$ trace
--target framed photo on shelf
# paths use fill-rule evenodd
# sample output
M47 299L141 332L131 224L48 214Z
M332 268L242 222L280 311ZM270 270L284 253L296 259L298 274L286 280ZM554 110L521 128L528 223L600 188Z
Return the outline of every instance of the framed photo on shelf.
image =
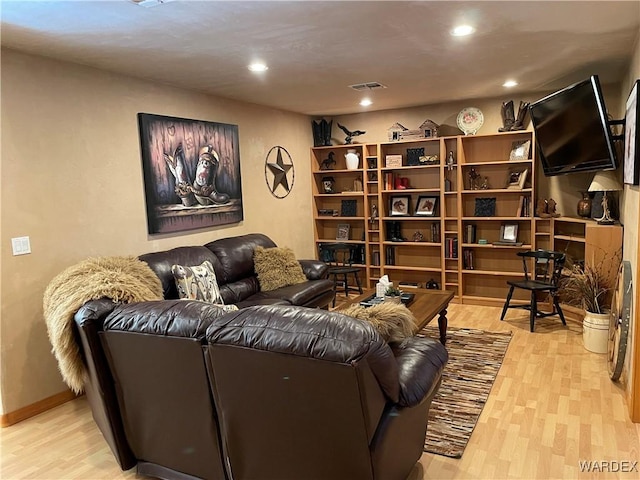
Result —
M522 190L524 187L527 179L528 173L528 168L521 170L517 170L513 169L509 171L507 182L507 189L513 189Z
M337 224L336 240L349 240L350 226L349 224Z
M414 215L419 216L429 216L431 217L436 216L436 212L438 197L428 196L419 196L418 201L417 199Z
M506 242L515 243L517 242L518 224L516 223L509 223L507 224L502 224L500 231L500 242Z
M390 200L390 216L405 216L409 215L410 196L392 196Z
M509 160L512 161L528 160L531 144L531 140L524 141L514 141L512 144L512 148L510 154Z
M639 159L640 145L639 138L637 129L640 122L640 117L638 105L638 91L640 87L640 80L636 80L632 88L626 103L625 124L624 157L624 183L632 185L640 185L640 157Z

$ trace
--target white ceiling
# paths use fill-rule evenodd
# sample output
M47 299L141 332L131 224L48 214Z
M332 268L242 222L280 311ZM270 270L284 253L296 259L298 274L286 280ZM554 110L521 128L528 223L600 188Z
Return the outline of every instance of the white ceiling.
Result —
M511 77L521 83L509 93L553 91L597 73L602 83L620 82L628 67L640 24L640 1L501 2L484 1L468 2L335 1L331 2L172 1L149 9L126 0L33 2L1 0L0 9L2 46L234 99L316 116L359 112L366 109L357 104L364 95L347 86L376 80L389 88L369 92L374 103L368 110L389 109L503 95L502 82ZM458 22L471 23L478 31L471 37L451 37L448 32ZM247 65L256 58L269 64L269 71L259 75L247 71Z

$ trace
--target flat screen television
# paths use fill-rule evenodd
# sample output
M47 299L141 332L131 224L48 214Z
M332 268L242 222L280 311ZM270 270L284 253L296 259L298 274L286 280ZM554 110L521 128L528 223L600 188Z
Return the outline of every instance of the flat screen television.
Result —
M539 155L545 176L551 176L577 172L585 172L616 169L618 165L612 135L597 74L588 79L565 88L535 102L530 105L530 113L537 140Z

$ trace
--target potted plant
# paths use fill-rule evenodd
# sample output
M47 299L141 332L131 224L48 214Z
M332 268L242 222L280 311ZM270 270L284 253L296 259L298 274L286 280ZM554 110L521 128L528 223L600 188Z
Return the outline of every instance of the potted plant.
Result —
M621 251L613 255L604 255L598 261L581 263L570 263L569 268L570 273L562 279L560 292L563 303L584 309L583 330L583 337L585 348L596 353L606 353L607 345L609 318L609 313L611 305L611 294L615 284L617 271L621 260Z
M395 287L391 286L385 291L384 300L386 302L401 303L401 296L403 292L399 289Z

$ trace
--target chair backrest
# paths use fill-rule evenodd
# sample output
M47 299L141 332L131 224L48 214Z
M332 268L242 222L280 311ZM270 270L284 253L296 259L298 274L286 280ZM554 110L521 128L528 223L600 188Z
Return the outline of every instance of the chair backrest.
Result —
M546 250L535 250L537 251L519 252L518 255L522 257L524 275L526 280L534 280L552 285L557 287L566 259L566 253ZM534 263L533 268L530 272L528 263L532 260Z
M340 243L324 244L323 248L327 253L324 261L331 266L350 266L354 263L357 249L357 246L353 244Z

